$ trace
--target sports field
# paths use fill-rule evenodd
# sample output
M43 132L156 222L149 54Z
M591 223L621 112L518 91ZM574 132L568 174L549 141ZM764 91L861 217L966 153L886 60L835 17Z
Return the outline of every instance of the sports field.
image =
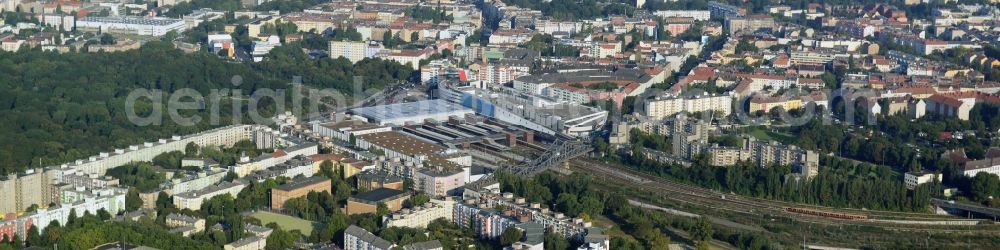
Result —
M319 223L295 217L279 214L268 212L258 212L251 214L251 216L261 221L262 225L266 225L273 222L279 225L282 229L287 231L296 230L300 230L303 235L310 235L314 228L318 228L320 225Z

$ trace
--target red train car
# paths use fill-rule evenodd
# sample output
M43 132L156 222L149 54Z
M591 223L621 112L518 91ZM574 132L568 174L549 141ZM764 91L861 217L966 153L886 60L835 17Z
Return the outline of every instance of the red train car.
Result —
M787 207L786 211L794 213L804 214L831 218L847 220L864 220L868 219L868 216L864 214L860 214L842 213L832 212L803 208Z

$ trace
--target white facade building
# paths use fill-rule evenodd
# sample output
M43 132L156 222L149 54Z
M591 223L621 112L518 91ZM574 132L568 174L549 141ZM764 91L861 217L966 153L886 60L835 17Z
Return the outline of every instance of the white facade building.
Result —
M933 173L925 172L906 172L904 176L904 181L907 188L911 190L915 189L918 185L932 182L936 180L941 183L942 179L942 175Z
M665 19L668 18L681 17L692 18L696 21L705 21L709 20L711 16L711 12L706 10L664 10L662 11L657 11L653 13L656 16L661 17Z
M690 113L699 112L716 111L720 112L722 116L727 116L732 113L733 97L728 94L708 94L703 92L702 94L683 96L675 96L673 95L658 97L652 100L647 100L645 104L646 116L657 119L666 117L670 117L679 112L686 112Z
M280 38L277 36L271 36L265 41L254 41L253 44L251 54L254 62L258 62L262 61L265 56L275 47L281 46Z
M454 209L454 201L449 198L444 200L437 200L433 199L423 205L409 209L403 209L385 216L383 225L387 227L395 227L424 228L433 221L439 219L445 219L448 221L453 221Z
M226 183L222 183L199 190L176 194L173 198L174 205L179 209L188 209L196 211L199 210L204 201L220 195L229 194L235 197L247 185L239 182L228 182Z
M175 31L179 33L187 29L184 21L180 19L164 18L136 17L85 17L75 22L78 29L88 31L92 31L138 35L143 36L162 36L171 31Z
M373 41L369 42L341 41L330 41L329 46L329 54L330 58L336 58L343 57L350 60L353 64L366 58L371 58L383 48L379 43Z

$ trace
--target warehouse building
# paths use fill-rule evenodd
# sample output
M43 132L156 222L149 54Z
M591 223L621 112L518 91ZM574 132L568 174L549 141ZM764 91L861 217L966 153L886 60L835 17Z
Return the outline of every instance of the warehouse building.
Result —
M138 35L145 36L162 36L171 31L175 31L179 33L187 29L184 21L180 19L164 18L136 17L85 17L76 22L77 29L83 31L101 32Z
M368 122L383 125L404 125L408 123L424 123L425 120L430 119L441 121L447 121L449 117L455 116L462 117L469 114L473 114L475 111L457 104L448 102L444 100L437 99L412 102L351 109L352 113L363 118Z

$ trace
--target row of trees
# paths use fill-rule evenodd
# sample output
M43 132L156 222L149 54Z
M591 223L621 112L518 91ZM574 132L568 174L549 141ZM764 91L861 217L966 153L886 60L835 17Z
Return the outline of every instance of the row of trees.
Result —
M179 126L168 119L158 126L139 126L129 121L126 110L131 108L144 117L152 112L153 105L163 105L142 97L134 106L126 106L126 98L135 88L156 89L169 93L184 88L191 88L203 94L210 93L210 89L236 88L247 94L260 87L279 87L281 82L245 65L226 63L208 54L184 54L169 44L154 41L137 50L117 53L72 53L62 54L32 50L15 53L0 53L0 113L9 118L0 122L4 131L0 139L4 146L0 146L0 173L21 170L27 167L51 165L86 157L100 152L179 134L191 134L214 126L205 119L193 126ZM232 119L229 105L221 104L220 123L228 124ZM208 110L184 110L181 114L209 117ZM230 84L232 76L241 76L248 84L234 86Z

